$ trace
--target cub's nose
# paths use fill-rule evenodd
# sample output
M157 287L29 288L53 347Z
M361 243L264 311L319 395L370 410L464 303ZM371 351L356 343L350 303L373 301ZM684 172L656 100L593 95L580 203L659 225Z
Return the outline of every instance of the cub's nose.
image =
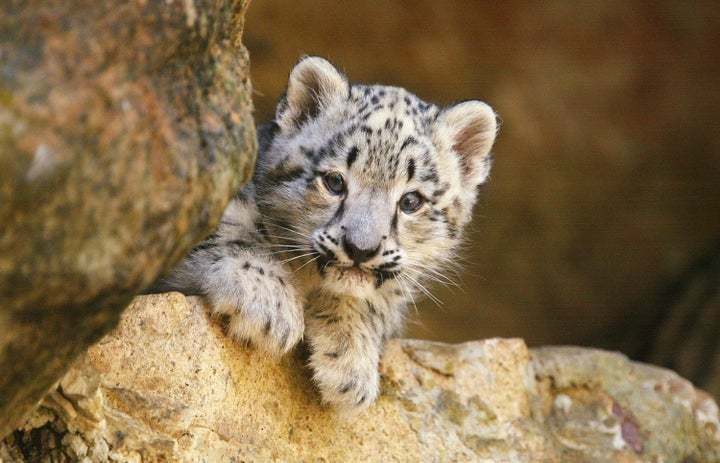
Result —
M364 249L357 246L352 242L343 237L343 247L345 251L349 258L353 260L355 266L367 261L378 253L380 246L375 247L374 249Z

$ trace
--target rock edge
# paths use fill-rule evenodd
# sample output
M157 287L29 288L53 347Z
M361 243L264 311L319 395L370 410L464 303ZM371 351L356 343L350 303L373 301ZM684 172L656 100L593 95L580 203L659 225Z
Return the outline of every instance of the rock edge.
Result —
M48 395L27 423L0 444L1 461L80 461L232 461L503 461L514 462L647 461L720 462L720 426L717 403L670 370L630 361L621 354L575 347L547 347L529 350L520 339L491 339L455 345L403 339L390 342L381 364L383 394L367 414L345 421L323 408L305 367L302 349L276 360L226 339L220 324L211 318L201 298L171 293L137 297L123 315L120 326L92 347Z

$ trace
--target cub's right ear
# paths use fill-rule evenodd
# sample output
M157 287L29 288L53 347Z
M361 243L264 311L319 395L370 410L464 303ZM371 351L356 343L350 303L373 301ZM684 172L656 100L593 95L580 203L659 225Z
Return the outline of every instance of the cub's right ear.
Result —
M307 121L315 117L324 110L349 98L350 88L348 80L328 61L319 57L305 57L292 69L285 94L278 104L276 112L275 121L282 131L289 134L294 133Z

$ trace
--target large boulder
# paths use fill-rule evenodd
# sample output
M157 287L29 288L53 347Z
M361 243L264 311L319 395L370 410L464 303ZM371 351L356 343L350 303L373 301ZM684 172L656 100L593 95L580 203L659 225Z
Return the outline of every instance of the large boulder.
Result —
M213 461L402 461L565 462L720 462L720 426L716 402L672 371L630 361L618 353L569 347L528 349L520 339L494 339L454 345L408 340L392 340L382 361L382 393L377 403L362 415L345 421L321 406L300 350L288 357L273 359L229 340L200 298L171 293L138 297L126 311L118 328L91 348L45 398L34 415L0 445L0 461L159 461L182 462Z
M255 142L251 108L247 52L240 43L246 2L238 0L202 0L167 2L118 2L107 0L56 2L13 0L3 3L0 24L0 437L22 423L25 416L82 351L113 327L125 305L214 227L233 191L251 174Z

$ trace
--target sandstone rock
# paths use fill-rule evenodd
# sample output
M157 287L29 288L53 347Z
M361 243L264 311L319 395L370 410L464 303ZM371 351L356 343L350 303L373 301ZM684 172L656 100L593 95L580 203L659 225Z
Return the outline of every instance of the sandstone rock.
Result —
M255 141L250 99L247 53L240 43L246 1L236 0L208 0L120 3L108 0L49 3L35 0L4 1L0 18L0 304L0 437L21 424L22 420L79 354L115 325L123 306L213 228L233 191L251 174Z
M362 416L344 421L320 405L299 349L291 356L273 360L225 338L220 322L211 319L201 299L170 293L136 298L125 313L118 327L89 350L57 385L26 424L0 444L0 458L4 461L397 461L567 462L608 461L720 462L720 425L716 402L671 371L629 361L621 354L570 347L529 349L518 339L493 339L456 345L410 340L391 341L381 364L383 393L375 406Z

